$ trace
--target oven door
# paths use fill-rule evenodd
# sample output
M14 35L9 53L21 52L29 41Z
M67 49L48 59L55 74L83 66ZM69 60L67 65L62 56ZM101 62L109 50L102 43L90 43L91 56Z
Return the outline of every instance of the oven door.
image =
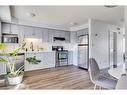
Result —
M65 52L66 53L62 52L59 52L58 55L58 59L59 61L63 61L67 59L67 53Z
M56 54L56 66L63 66L68 65L68 52L66 51L57 51Z

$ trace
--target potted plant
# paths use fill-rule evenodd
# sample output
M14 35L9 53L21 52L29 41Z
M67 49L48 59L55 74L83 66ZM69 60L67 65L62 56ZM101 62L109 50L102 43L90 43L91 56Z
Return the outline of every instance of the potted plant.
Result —
M8 71L6 77L9 84L10 85L15 85L21 83L23 78L24 73L23 69L24 65L20 67L17 69L16 68L16 64L17 58L16 57L19 52L24 49L25 45L25 43L20 46L20 47L15 49L10 53L6 53L5 51L8 47L6 44L2 43L0 43L0 62L1 62L5 63L8 69L9 69L9 73ZM36 57L29 57L31 58L26 58L26 62L27 61L30 63L35 64L37 64L42 61L36 59Z

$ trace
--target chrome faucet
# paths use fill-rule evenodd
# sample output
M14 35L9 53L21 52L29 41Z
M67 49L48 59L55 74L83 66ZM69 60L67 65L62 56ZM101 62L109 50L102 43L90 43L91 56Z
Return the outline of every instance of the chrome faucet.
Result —
M34 51L33 46L33 42L31 42L30 44L30 48L33 52Z

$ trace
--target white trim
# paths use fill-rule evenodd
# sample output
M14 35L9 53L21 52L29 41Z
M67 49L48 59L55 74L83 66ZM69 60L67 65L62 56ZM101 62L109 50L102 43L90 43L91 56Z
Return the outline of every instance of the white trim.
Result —
M83 29L88 28L89 25L88 22L84 24L79 26L75 26L70 28L70 31L77 31Z

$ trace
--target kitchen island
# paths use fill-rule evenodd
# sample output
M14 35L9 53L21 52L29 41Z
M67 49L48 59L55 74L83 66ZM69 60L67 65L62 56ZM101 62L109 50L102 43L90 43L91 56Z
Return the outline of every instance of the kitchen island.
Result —
M54 51L30 51L26 52L23 52L19 53L18 59L19 59L17 63L17 68L22 65L24 65L24 69L25 71L29 71L41 69L50 68L55 67L56 61L56 57L55 53L57 52ZM37 64L29 64L25 59L28 57L34 57L35 55L37 60L41 60L41 62ZM0 66L0 75L6 74L7 71L6 66L4 63L1 63ZM73 51L68 51L68 64L71 65L73 64Z
M23 63L25 63L24 70L27 71L35 70L40 69L48 68L55 67L55 52L53 51L43 51L41 52L26 52L25 55L25 59L29 57L34 57L35 56L37 60L40 60L41 62L37 64L30 64L26 61Z

